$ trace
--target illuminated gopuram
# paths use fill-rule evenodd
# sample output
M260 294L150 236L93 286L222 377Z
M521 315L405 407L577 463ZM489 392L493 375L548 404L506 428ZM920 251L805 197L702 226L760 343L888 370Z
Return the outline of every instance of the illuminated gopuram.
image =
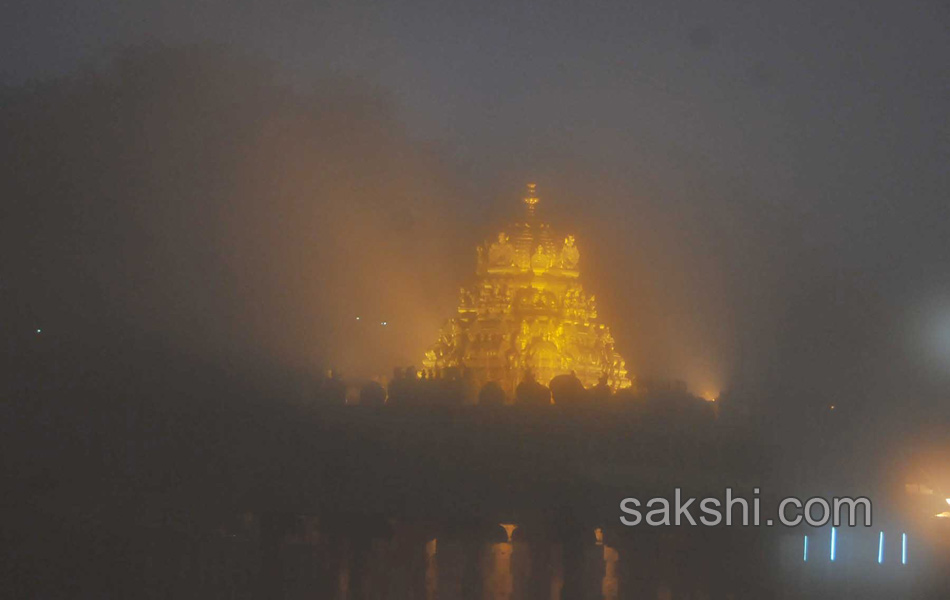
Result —
M572 235L561 238L536 217L538 199L534 184L529 184L524 219L511 225L508 231L499 233L494 241L477 248L476 286L461 289L458 315L443 326L439 339L427 352L423 364L427 371L439 373L451 367L467 370L477 385L496 380L510 395L529 369L538 381L546 385L554 376L574 372L586 387L595 386L603 376L613 390L630 386L625 362L614 348L614 340L607 326L598 322L594 296L585 293L579 281L580 252Z

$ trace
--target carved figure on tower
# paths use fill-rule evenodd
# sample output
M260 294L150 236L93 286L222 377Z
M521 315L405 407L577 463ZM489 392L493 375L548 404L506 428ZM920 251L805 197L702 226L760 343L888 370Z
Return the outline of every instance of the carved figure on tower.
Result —
M553 263L552 257L547 253L542 245L538 245L534 255L532 256L531 263L531 267L534 272L538 274L542 273L551 267Z
M560 257L560 267L566 269L572 270L576 268L579 262L580 254L578 249L575 244L575 239L573 235L568 235L565 239L564 245L561 250Z
M488 259L490 267L507 267L514 265L514 256L515 250L509 242L508 235L503 232L498 233L497 242L492 243L489 249Z

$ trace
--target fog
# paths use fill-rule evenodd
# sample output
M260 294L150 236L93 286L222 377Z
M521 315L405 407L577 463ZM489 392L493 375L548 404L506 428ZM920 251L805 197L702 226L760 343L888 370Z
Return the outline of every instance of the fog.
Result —
M924 3L893 14L883 5L852 14L815 5L782 15L729 8L687 15L653 6L636 15L614 6L600 12L499 6L465 18L435 9L397 20L385 9L356 8L293 16L284 8L214 19L201 8L180 28L178 8L110 37L102 24L139 15L133 5L42 50L22 32L7 40L9 50L30 49L29 60L7 63L0 118L4 140L0 276L11 332L78 339L94 347L146 339L200 360L242 369L311 375L333 367L352 377L386 376L394 366L418 364L441 322L454 313L458 287L472 282L475 246L519 214L523 184L537 181L542 213L558 230L577 234L583 274L634 375L683 378L696 393L729 389L793 410L836 403L860 411L940 407L947 378L950 305L946 207L948 136L946 10Z
M944 597L950 586L946 499L950 497L950 168L950 4L936 1L827 3L580 2L141 2L80 4L13 0L0 20L0 459L5 483L4 584L24 597L104 596L375 597L406 590L402 597L552 597L768 597L771 588L789 597ZM582 281L635 381L686 382L610 392L565 375L548 388L528 377L511 393L448 372L434 378L406 376L457 310L461 287L475 284L476 248L521 217L527 183L537 184L537 214L558 236L575 235ZM723 489L762 496L767 516L783 497L874 499L874 529L757 527L633 531L617 520L622 498L719 497Z

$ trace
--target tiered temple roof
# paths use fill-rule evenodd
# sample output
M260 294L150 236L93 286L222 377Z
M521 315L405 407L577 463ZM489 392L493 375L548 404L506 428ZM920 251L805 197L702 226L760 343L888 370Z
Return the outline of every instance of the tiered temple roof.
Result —
M525 199L525 217L477 249L476 285L461 289L458 315L443 326L438 340L426 353L423 365L426 370L437 373L450 369L464 369L480 385L490 381L497 381L510 395L529 370L539 382L546 384L557 375L575 373L585 386L592 387L603 379L614 390L630 386L625 362L617 352L608 327L598 322L595 298L584 291L579 280L580 253L573 236L560 237L536 217L538 199L534 184L530 184Z

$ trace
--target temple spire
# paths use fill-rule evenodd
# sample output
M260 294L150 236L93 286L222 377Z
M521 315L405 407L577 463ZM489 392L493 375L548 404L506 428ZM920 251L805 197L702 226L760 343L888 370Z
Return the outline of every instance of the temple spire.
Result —
M625 361L617 351L609 329L598 320L595 297L585 292L579 280L579 251L573 235L560 237L534 214L539 200L534 183L529 185L523 198L527 219L512 223L509 230L497 232L497 239L478 247L476 268L477 284L461 290L457 314L444 325L436 342L425 353L423 368L432 373L465 373L478 387L493 381L502 387L510 397L514 396L525 370L530 370L536 380L545 384L556 377L569 374L588 387L594 387L606 376L609 388L614 390L631 386Z
M526 214L528 221L533 221L535 210L535 206L539 201L536 191L536 184L530 182L527 186L527 195L523 200L526 206Z

